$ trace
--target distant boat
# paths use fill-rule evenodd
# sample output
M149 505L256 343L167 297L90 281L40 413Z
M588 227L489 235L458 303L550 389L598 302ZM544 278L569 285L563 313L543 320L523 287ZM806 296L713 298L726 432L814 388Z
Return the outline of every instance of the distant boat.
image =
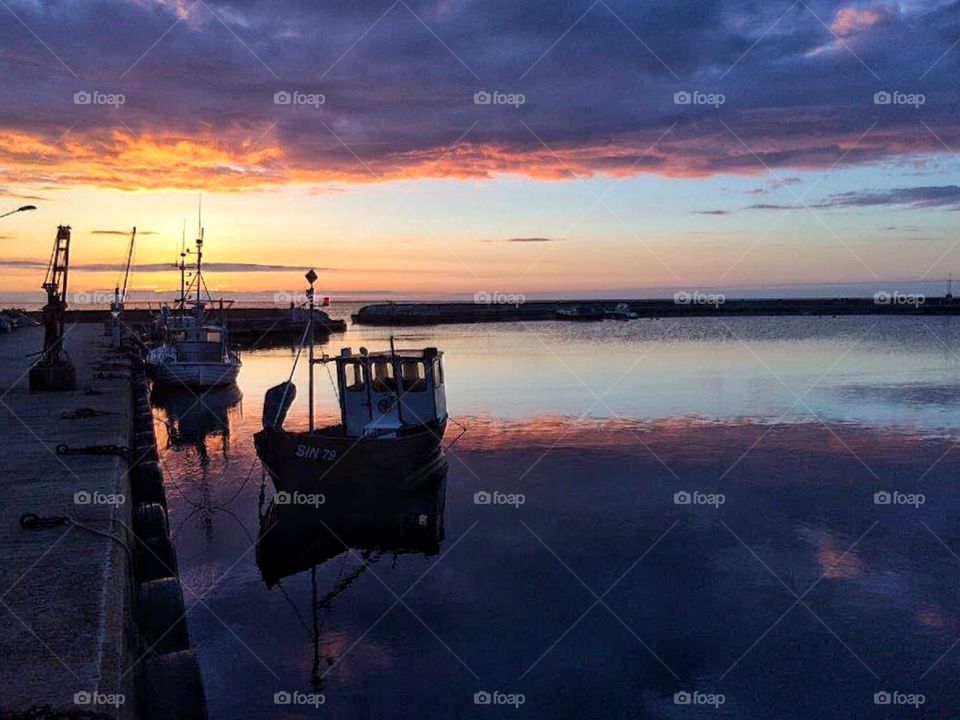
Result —
M223 321L224 301L220 301L220 323L214 323L207 319L206 305L212 302L202 276L203 230L196 242L196 267L189 287L184 282L186 266L183 259L187 253L182 252L179 267L181 274L181 294L173 311L163 312L157 324L157 333L161 339L159 344L148 352L146 360L147 369L155 383L162 386L201 388L231 384L235 382L242 364L238 354L230 349L228 332ZM206 301L201 295L206 291Z
M323 493L330 485L374 477L406 477L424 472L443 461L442 439L448 421L442 363L443 353L434 348L411 350L391 350L371 353L362 347L358 354L345 347L338 356L314 359L312 327L308 326L303 339L308 348L309 408L309 427L303 431L288 431L282 426L297 390L290 380L268 389L265 398L261 431L254 435L256 452L279 492ZM313 429L313 365L334 362L341 419L339 424ZM312 271L306 275L311 284L308 294L309 305L313 306L313 284L317 275Z
M605 317L618 320L628 320L637 319L640 317L638 313L631 311L629 305L626 303L618 303L611 309L605 310Z
M593 305L575 305L571 306L556 307L555 311L555 317L560 320L581 321L594 321L603 320L606 316L604 310L601 306Z

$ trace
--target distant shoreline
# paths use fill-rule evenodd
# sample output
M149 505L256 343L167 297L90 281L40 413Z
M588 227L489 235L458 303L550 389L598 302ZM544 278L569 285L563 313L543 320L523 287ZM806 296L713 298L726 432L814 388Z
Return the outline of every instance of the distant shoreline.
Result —
M379 303L364 306L352 316L353 323L363 325L422 325L558 320L556 309L578 306L594 306L609 310L622 303L642 318L718 317L739 316L843 316L888 315L907 316L960 315L960 302L956 298L934 297L897 293L871 298L803 299L725 299L722 295L701 293L673 299L644 299L502 302L413 302Z

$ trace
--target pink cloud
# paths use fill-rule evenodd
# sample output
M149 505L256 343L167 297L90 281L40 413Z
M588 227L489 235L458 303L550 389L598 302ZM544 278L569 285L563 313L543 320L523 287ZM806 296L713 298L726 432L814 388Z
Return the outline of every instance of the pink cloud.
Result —
M888 19L894 12L894 7L885 3L871 7L865 8L849 7L841 8L837 13L831 28L834 33L841 38L846 39L857 35L866 29Z

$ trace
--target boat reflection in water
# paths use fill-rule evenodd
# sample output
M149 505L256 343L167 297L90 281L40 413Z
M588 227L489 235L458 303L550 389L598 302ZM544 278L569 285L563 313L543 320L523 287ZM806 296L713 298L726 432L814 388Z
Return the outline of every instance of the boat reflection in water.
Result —
M202 460L208 457L207 439L217 437L222 438L222 448L225 455L229 444L230 416L231 410L239 405L243 393L235 384L208 389L202 394L197 394L185 388L179 390L155 387L151 395L152 405L161 411L161 418L166 426L169 445L177 451L191 446L196 448Z
M419 476L407 476L401 481L394 477L373 478L350 486L335 485L322 497L277 493L261 517L256 554L257 565L268 588L279 586L283 578L307 571L311 574L313 658L312 682L315 688L322 689L324 676L337 662L336 656L322 657L322 636L324 624L338 598L383 557L393 558L405 554L436 555L444 538L444 519L447 467L445 459L440 465L434 463ZM317 568L342 555L355 569L344 573L327 589L318 588Z

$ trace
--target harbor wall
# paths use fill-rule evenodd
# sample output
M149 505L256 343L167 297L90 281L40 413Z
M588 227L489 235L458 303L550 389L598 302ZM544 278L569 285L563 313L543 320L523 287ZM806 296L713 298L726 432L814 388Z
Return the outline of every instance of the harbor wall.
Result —
M144 621L146 606L154 618L183 607L174 555L159 563L168 569L158 571L156 558L163 550L150 539L152 511L144 518L140 467L157 455L151 414L143 412L147 389L135 348L112 349L99 324L74 324L68 324L63 344L77 371L76 390L61 392L29 391L27 374L43 341L42 328L20 328L0 337L0 462L4 469L5 502L0 505L0 615L4 615L0 644L0 718L32 718L56 715L131 719L161 717L204 718L205 714L199 670L189 651L150 641L159 632ZM157 715L158 697L171 698L185 710L179 714ZM169 578L162 598L145 596L144 583Z

